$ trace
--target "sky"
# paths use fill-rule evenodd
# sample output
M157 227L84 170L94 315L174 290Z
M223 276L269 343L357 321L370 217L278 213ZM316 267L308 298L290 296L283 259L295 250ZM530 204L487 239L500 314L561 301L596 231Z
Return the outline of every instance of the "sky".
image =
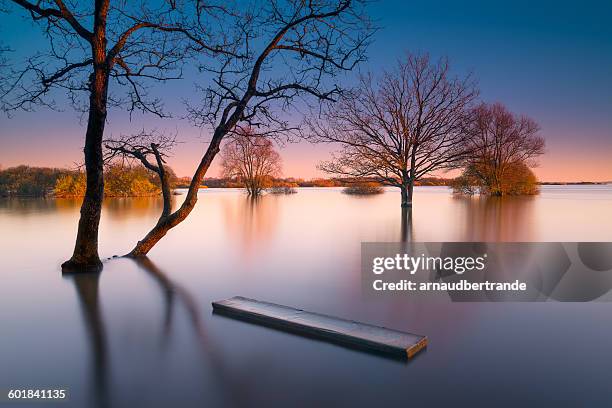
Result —
M393 65L405 52L429 52L433 57L448 56L456 74L472 72L478 80L482 100L489 102L503 102L512 111L530 116L541 125L541 134L546 140L546 152L534 170L541 181L612 181L612 25L608 22L612 13L612 2L587 0L579 2L543 1L536 2L520 0L511 2L471 1L403 1L381 0L368 6L370 14L381 28L368 52L368 60L360 70L376 72ZM70 167L81 161L85 125L78 114L67 107L62 113L41 108L34 112L17 112L10 119L0 113L0 165L4 168L20 164L41 166ZM187 176L192 173L205 150L208 134L183 120L171 119L161 121L146 115L136 115L130 120L126 113L114 110L108 116L107 135L128 133L150 126L177 132L180 142L169 161L178 175ZM304 178L326 176L315 167L320 161L328 159L334 145L314 145L303 141L284 145L279 151L283 159L283 175ZM0 13L0 39L19 55L31 52L42 39L40 31L21 17ZM162 85L169 106L181 108L180 99L195 95L194 76L187 74L180 84ZM218 168L214 165L209 175L218 175Z

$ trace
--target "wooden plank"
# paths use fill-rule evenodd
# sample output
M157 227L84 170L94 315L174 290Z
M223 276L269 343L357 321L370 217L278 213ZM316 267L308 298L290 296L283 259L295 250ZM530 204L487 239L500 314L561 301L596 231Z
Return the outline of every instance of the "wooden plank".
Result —
M397 356L410 358L427 346L427 337L330 316L306 311L276 304L246 298L238 296L229 299L213 302L212 305L215 312L248 321L344 345Z

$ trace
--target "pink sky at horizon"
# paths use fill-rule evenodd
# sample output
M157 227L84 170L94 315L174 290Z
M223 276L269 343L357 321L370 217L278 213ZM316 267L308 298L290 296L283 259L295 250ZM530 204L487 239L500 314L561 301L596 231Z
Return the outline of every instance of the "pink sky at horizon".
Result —
M612 181L611 138L590 138L588 146L581 146L581 138L564 138L559 140L548 138L546 152L539 160L539 166L533 169L541 181L577 182L582 181ZM40 127L40 123L35 122L25 130L22 125L20 131L28 130L19 137L11 137L0 129L0 167L5 168L23 164L48 167L74 167L82 158L81 148L84 137L71 129L71 133L77 133L66 141L66 133L61 132L61 138L57 138L59 130L50 129L43 131ZM324 173L318 170L317 165L320 161L328 159L335 146L331 145L314 145L304 141L289 143L278 149L283 161L283 176L308 179L318 177L329 177ZM190 176L207 147L204 139L193 136L177 146L168 162L179 176ZM217 159L206 176L212 177L218 176L219 172ZM58 139L62 139L62 143L54 143Z

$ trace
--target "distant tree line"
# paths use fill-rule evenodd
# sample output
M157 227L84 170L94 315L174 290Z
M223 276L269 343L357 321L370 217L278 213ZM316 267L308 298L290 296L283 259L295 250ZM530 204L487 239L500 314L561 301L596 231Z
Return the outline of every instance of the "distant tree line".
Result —
M58 179L75 173L66 169L53 168L33 167L23 165L12 167L0 171L0 196L4 197L13 196L38 197L46 196L52 193Z
M35 167L24 165L0 170L0 197L55 197L60 198L83 197L85 189L85 175L82 171L58 168ZM145 196L157 195L161 193L160 181L156 174L139 165L114 163L105 167L105 175L107 179L105 186L105 196L114 197ZM269 177L264 182L265 189L308 187L352 187L361 183L381 185L380 181L373 178L359 179L346 177L334 178L318 178L308 179L288 177ZM243 183L238 177L210 177L203 180L201 184L202 188L245 188ZM170 185L172 189L179 188L188 188L191 181L191 177L177 177L172 169L166 166L166 171L170 172ZM431 177L418 180L415 185L428 186L449 186L453 184L453 179Z
M279 186L300 187L348 187L363 183L372 183L381 185L381 181L374 178L351 178L347 177L329 178L318 178L308 179L288 177L271 177L265 181L268 189ZM209 188L244 188L243 183L236 177L229 178L223 177L211 177L203 179L200 187ZM451 186L454 179L431 177L427 177L420 180L415 183L416 186ZM187 188L192 180L188 177L177 178L176 188Z
M46 197L67 198L84 197L86 188L86 177L83 171L55 168L35 167L23 165L0 170L0 197ZM160 195L161 187L156 175L142 166L115 164L106 165L104 172L107 181L104 188L105 196L110 197L131 197ZM172 186L176 178L172 172Z

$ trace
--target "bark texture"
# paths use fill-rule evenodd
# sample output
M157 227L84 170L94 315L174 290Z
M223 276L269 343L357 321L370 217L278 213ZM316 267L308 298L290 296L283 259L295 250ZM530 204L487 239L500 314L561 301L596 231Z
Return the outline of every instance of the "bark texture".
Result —
M104 195L103 159L102 144L107 113L107 100L109 75L106 57L106 20L109 5L108 1L97 1L94 22L94 30L91 39L91 47L93 59L93 72L90 78L90 92L88 122L85 140L84 154L87 180L85 196L81 208L76 241L72 257L62 264L62 272L73 272L101 270L102 266L98 253L98 233L102 203Z

